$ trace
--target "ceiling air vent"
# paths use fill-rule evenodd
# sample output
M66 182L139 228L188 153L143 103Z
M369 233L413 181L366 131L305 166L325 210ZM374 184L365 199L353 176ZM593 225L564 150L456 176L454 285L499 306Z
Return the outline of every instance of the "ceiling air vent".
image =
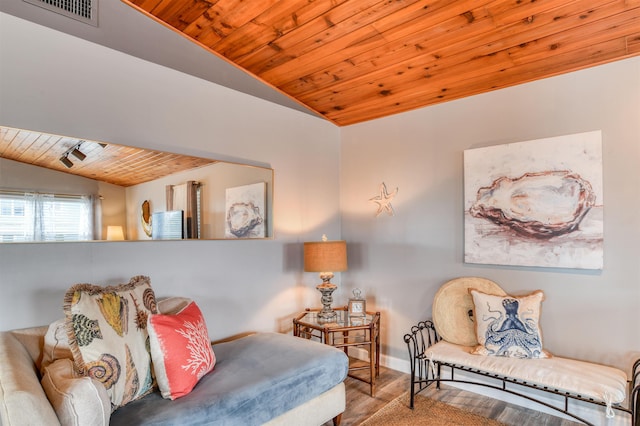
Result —
M98 0L23 0L26 2L46 9L51 11L94 26L98 27L97 16L97 6Z

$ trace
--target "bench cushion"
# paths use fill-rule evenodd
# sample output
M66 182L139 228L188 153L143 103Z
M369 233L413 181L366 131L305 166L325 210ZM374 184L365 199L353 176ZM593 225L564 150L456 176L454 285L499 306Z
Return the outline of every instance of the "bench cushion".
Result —
M214 370L202 378L190 394L175 400L165 400L156 392L117 410L111 415L111 425L143 425L147 424L160 425L186 424L191 425L260 425L299 405L316 397L340 383L347 377L348 359L344 352L324 344L277 333L260 333L213 346L217 361Z
M470 354L474 347L459 346L445 341L441 341L427 349L426 355L432 360L476 369L486 372L515 379L529 383L593 399L602 402L619 403L624 402L627 388L627 375L619 369L598 364L558 357L542 359L522 359L502 357L489 357Z

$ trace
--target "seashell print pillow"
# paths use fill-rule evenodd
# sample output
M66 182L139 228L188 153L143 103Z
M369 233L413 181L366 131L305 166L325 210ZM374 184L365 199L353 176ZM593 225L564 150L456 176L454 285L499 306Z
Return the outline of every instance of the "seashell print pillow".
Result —
M202 377L214 369L216 358L211 345L205 321L199 308L195 302L189 299L183 299L182 303L174 308L174 312L151 315L148 320L148 330L150 338L150 347L154 370L161 393L163 398L173 400L189 394Z
M544 299L544 294L541 290L523 297L489 295L471 288L470 292L474 305L474 315L476 322L476 336L479 344L472 352L473 354L499 356L518 358L547 358L551 355L543 349L541 330L539 324L541 304Z
M129 283L105 287L88 284L78 284L71 287L64 296L64 308L67 332L75 367L79 373L97 380L106 388L114 410L153 391L154 381L148 342L147 321L149 315L157 313L156 299L147 276L136 276L131 279Z

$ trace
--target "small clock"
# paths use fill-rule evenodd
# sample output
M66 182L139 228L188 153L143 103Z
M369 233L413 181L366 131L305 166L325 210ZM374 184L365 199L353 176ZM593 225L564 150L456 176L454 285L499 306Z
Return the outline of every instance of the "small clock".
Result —
M360 289L353 289L353 297L349 298L348 309L348 314L350 318L360 318L365 317L366 313L366 299L362 298Z

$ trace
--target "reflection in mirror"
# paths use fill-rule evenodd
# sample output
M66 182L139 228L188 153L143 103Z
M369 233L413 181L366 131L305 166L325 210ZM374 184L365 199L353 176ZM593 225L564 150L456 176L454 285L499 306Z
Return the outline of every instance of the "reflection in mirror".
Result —
M202 239L220 239L271 238L273 230L273 169L267 168L136 148L104 142L97 142L0 126L0 239L5 242L18 241L33 241L17 235L15 230L7 229L7 223L19 221L24 213L18 208L9 208L1 193L84 195L92 198L90 235L97 240L105 240L109 226L123 226L126 240L153 240L153 217L155 213L176 210L184 210L184 235ZM259 218L253 217L249 222L252 232L229 232L229 225L238 223L235 208L245 202ZM265 190L256 193L240 191L240 198L228 199L229 195L257 184ZM49 240L61 241L78 240L78 237L66 237L55 233ZM187 196L186 188L190 181L198 189L193 196ZM192 206L196 214L189 214L187 205ZM73 154L74 150L80 151L81 155ZM227 220L233 216L233 223Z
M141 207L141 224L144 232L147 237L152 237L151 217L151 208L149 200L144 200Z

